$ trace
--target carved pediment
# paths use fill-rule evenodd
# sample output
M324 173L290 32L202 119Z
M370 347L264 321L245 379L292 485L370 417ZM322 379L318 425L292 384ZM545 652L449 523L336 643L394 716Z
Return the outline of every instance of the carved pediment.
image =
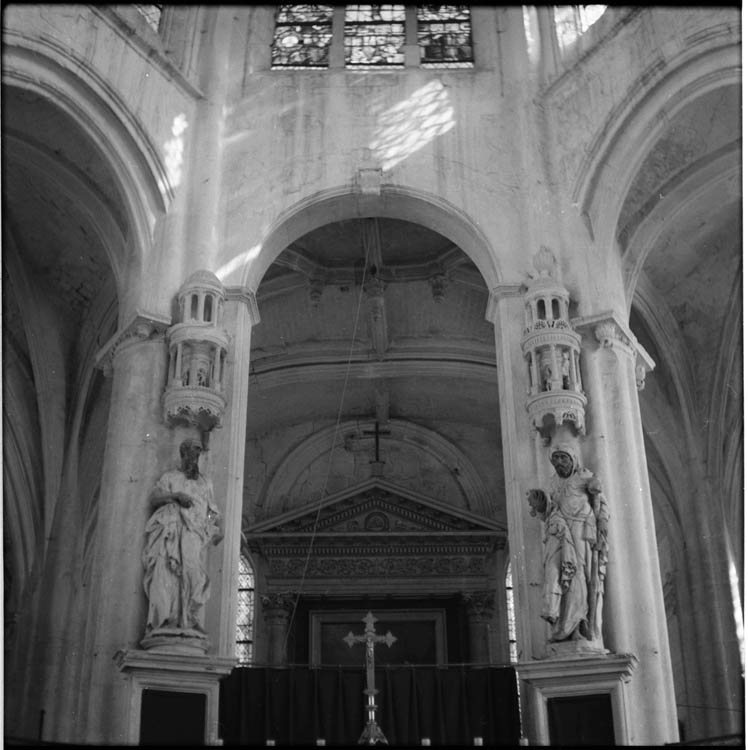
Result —
M429 498L423 497L380 480L368 482L343 496L339 493L322 501L266 520L244 530L250 536L323 534L327 535L382 534L429 533L434 534L487 534L493 536L503 535L505 528L495 521Z
M504 545L506 534L504 526L495 521L397 487L380 480L369 480L355 490L334 495L321 502L268 519L243 530L250 547L266 559L272 576L292 578L302 574L302 567L310 577L442 575L479 575L484 573L487 556Z

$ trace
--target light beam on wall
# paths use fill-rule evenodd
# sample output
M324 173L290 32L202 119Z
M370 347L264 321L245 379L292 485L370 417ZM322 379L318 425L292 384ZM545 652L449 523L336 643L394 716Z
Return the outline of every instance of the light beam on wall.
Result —
M262 245L258 244L253 247L235 256L216 271L216 276L224 283L233 273L256 258L260 253Z
M730 555L729 566L729 573L731 592L733 603L733 609L736 625L736 631L741 662L741 675L745 675L744 631L743 624L743 616L739 588L739 580L735 562L731 553Z
M414 92L407 98L380 114L377 118L373 136L369 146L375 159L380 163L383 170L389 170L398 163L423 147L437 137L444 134L454 127L454 110L451 104L447 90L440 81L432 81Z
M172 188L176 188L179 184L181 180L181 172L184 156L184 140L182 135L188 127L187 119L185 114L181 113L174 118L171 130L173 137L164 143L163 149L164 153L164 162L166 169Z

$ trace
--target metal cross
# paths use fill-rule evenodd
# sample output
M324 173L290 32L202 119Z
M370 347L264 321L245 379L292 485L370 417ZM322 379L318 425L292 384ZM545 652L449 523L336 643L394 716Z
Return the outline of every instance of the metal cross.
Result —
M375 428L373 431L369 430L363 430L362 433L364 435L373 435L375 438L375 463L380 463L380 452L379 454L380 446L380 435L385 436L390 434L390 430L380 430L379 423L377 420L375 423Z
M366 625L363 635L355 636L350 632L343 640L350 648L359 643L366 643L365 659L367 678L367 688L363 691L367 698L367 723L357 744L367 744L371 745L388 743L382 731L376 723L376 706L374 698L378 691L375 687L374 662L374 646L383 643L390 647L398 639L388 631L384 636L376 634L374 624L377 620L370 611L362 620Z

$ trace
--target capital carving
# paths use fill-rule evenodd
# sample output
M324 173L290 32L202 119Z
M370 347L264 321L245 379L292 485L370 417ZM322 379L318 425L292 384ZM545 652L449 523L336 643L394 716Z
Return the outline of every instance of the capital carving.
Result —
M470 618L492 618L495 608L495 592L488 590L484 591L471 592L462 594L462 601L466 608L467 613Z
M607 321L597 325L594 332L595 337L602 347L607 348L612 348L615 342L623 340L618 333L618 329L615 323L611 321Z
M288 616L293 609L296 598L296 594L292 592L270 592L260 596L260 600L264 611L266 615L271 614L283 616Z
M150 340L164 340L166 330L171 321L169 317L137 312L128 325L118 331L109 340L96 356L96 367L102 370L106 377L110 377L113 371L114 360L116 355L131 345Z

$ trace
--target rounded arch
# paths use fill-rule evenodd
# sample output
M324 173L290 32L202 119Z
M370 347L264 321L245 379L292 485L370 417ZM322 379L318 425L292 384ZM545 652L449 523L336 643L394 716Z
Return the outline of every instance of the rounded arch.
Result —
M307 233L324 225L352 218L379 217L399 219L423 225L447 238L468 255L480 272L489 290L497 286L501 278L498 256L476 222L461 210L437 196L403 186L393 187L383 187L380 194L374 195L353 191L348 187L322 191L298 202L280 215L268 232L264 242L241 255L238 261L227 265L218 274L224 284L230 285L232 276L241 285L256 291L266 271L280 253L293 242Z
M666 129L671 118L691 102L717 88L731 84L741 84L740 46L731 43L706 52L691 49L665 66L659 60L632 84L626 96L602 126L582 167L571 198L582 214L587 216L593 228L597 243L605 248L614 245L618 218L632 183L646 157ZM657 76L658 82L648 88L646 80Z
M388 440L416 447L449 469L470 511L489 516L493 514L490 495L482 479L466 455L456 446L434 431L404 420L392 419L387 426L390 433ZM361 427L357 420L349 420L320 430L308 437L288 453L274 472L259 500L264 516L277 513L276 505L291 492L301 473L314 462L337 447L344 451L345 436Z
M668 229L679 221L697 211L705 204L724 205L735 185L739 183L741 167L740 158L736 148L732 147L725 150L700 168L685 176L683 180L663 197L635 230L623 255L623 271L627 304L630 309L637 293L642 269L648 256Z
M16 33L9 36L3 54L3 84L34 93L64 112L89 139L108 168L119 192L127 222L127 257L110 257L121 306L126 298L126 276L138 273L145 253L151 244L153 227L158 215L167 209L173 194L165 169L156 151L129 108L95 72L91 67L78 60L70 51L63 52L49 43L26 39ZM68 70L72 67L75 75Z

